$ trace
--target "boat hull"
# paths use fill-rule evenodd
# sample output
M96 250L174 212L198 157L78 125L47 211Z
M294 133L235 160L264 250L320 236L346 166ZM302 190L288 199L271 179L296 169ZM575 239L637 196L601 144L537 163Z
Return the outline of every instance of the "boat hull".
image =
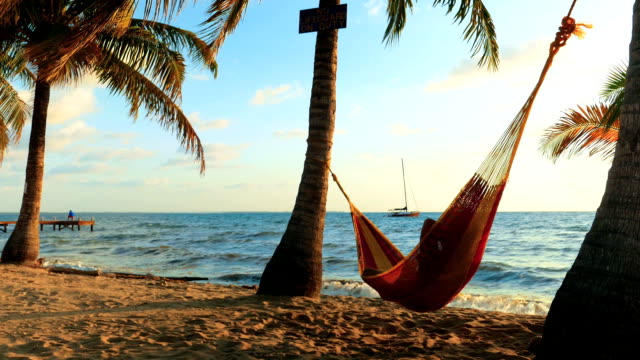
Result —
M410 212L397 212L391 213L387 216L392 217L416 217L420 215L420 212L418 211L412 211Z

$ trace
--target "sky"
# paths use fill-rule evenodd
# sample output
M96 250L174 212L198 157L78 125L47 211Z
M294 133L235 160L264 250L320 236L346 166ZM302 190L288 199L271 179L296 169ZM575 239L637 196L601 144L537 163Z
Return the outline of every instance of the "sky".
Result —
M190 66L183 90L182 107L205 145L207 170L202 176L192 155L185 154L174 135L142 115L135 120L129 117L126 102L89 77L74 87L53 89L49 113L42 212L65 212L72 208L79 217L94 212L173 212L292 211L304 163L315 40L315 33L298 34L299 10L317 7L318 0L253 1L236 31L226 41L218 55L219 73L216 79L199 66ZM339 31L336 128L332 156L332 168L356 205L363 211L376 212L403 206L401 158L406 168L409 208L437 212L444 210L468 180L526 100L537 79L560 21L570 6L571 0L484 0L495 24L502 60L497 73L478 68L462 35L465 23L456 25L443 8L431 6L432 1L419 0L398 43L388 46L381 42L386 25L385 0L343 0L348 6L348 27ZM552 162L542 156L537 147L544 129L555 123L569 107L598 102L600 90L612 66L627 64L633 0L579 0L572 14L576 20L594 25L583 40L572 37L558 55L533 107L499 211L596 211L603 194L610 162L597 158L578 157ZM29 136L24 135L21 142L9 150L0 169L0 212L19 212ZM171 24L195 31L204 19L207 0L185 9ZM328 211L348 211L348 206L335 184L329 183ZM25 100L32 96L28 89L21 89Z

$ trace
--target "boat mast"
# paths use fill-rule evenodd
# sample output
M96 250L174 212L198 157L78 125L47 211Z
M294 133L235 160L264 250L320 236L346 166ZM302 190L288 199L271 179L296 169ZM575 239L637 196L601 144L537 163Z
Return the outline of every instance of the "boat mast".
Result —
M408 211L408 206L406 192L406 183L405 176L403 159L401 158L402 169L403 179L404 194L405 204L405 211Z

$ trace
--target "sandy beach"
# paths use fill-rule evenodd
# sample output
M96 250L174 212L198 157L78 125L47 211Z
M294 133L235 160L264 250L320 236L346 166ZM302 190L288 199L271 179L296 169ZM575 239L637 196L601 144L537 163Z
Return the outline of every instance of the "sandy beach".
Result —
M544 316L519 315L454 308L447 308L434 313L418 314L378 299L338 296L323 296L319 299L256 296L254 289L232 286L150 279L119 279L108 277L52 273L48 270L1 265L0 307L0 357L11 359L154 359L408 359L530 359L534 355L526 349L542 330Z

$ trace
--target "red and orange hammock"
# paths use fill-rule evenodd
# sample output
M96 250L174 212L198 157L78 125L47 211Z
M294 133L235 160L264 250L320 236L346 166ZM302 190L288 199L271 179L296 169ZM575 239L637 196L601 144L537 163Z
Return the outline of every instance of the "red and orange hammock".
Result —
M576 24L573 18L565 16L559 31L550 46L549 55L536 86L522 108L481 165L451 204L437 220L426 220L421 231L420 243L405 257L378 228L354 206L333 173L333 177L349 203L356 238L360 276L365 282L377 291L384 300L396 302L409 309L421 312L438 310L451 302L472 278L480 265L491 228L527 120L535 98L555 55L572 34L580 34L582 24Z

